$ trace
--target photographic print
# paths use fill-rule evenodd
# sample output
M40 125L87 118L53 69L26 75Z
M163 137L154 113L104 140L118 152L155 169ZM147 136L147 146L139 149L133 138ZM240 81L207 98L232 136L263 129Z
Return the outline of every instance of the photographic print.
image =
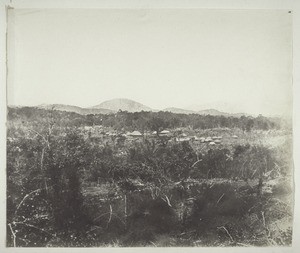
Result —
M292 65L292 10L180 9L7 9L7 69L6 176L6 247L275 247L292 245L294 192L293 184Z

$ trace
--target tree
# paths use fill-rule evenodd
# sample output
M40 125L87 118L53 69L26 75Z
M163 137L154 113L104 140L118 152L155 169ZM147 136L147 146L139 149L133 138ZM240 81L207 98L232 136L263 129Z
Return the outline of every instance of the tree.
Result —
M156 135L159 136L159 132L163 130L163 129L167 127L167 125L164 119L160 118L162 117L153 116L153 118L152 116L148 122L148 126L150 130L155 131L156 131Z
M247 132L251 131L252 127L253 129L254 124L254 120L250 118L250 119L247 120L246 126L246 130Z

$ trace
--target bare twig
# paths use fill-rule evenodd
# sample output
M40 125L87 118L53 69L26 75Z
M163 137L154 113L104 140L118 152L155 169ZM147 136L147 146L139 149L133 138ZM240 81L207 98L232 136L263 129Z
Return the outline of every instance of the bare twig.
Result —
M223 193L218 200L216 204L217 206L218 204L223 197L224 197L225 193Z
M246 247L254 247L252 245L241 243L237 243L235 244L240 245Z
M10 227L11 232L13 236L13 244L15 248L16 246L16 235L12 228L11 224L9 222L8 226Z
M266 227L265 216L264 215L264 211L261 211L263 222L264 227Z
M110 212L105 212L107 213L104 213L101 215L97 217L93 220L94 222L100 218L106 215L110 214ZM125 225L125 223L120 217L113 213L111 215L117 218Z
M17 238L20 240L21 240L26 243L26 247L30 241L27 239L27 240L23 238L19 237Z
M95 227L86 232L86 234L87 234L94 231L98 229L102 229L103 228L99 226L95 226Z
M267 238L268 242L272 243L270 244L273 245L278 246L278 245L275 240L271 238Z
M257 171L257 169L252 173L251 178L253 178L253 177Z
M209 169L207 173L207 180L208 178L209 174L211 170Z
M113 206L109 205L110 206L110 210L109 214L110 214L107 224L107 228L111 220L113 212L112 214L112 207Z
M41 159L40 164L41 172L43 172L43 164L44 158L45 148L43 148L42 151L41 155ZM48 191L47 180L48 179L44 178L45 188L47 195L48 193Z
M47 234L53 237L57 237L55 235L50 233L44 229L40 228L30 224L22 222L13 222L13 224L17 224L18 226L18 224L33 228L34 228Z
M247 212L250 213L250 211L258 205L258 203L254 204L251 208L249 208Z
M172 207L172 206L168 197L167 196L166 194L165 196L165 200L163 197L162 200L164 200L168 205L168 206Z
M242 176L243 178L244 174L244 169L245 171L244 165L246 164L247 160L242 164L241 168Z
M93 219L93 222L97 221L97 220L106 215L110 213L109 212L105 212L107 213L104 213L97 217Z
M124 222L125 228L126 230L127 220L127 198L125 193L124 200Z
M40 163L41 171L43 171L43 166L44 154L45 148L43 148L42 151L41 155L41 159Z
M158 247L157 246L154 242L150 241L150 242L154 247Z
M191 166L192 168L198 163L202 161L202 159L201 159L199 160L198 160Z
M25 195L24 197L17 207L15 211L15 214L17 214L17 212L21 206L28 197L34 193L35 193L42 190L43 189L37 189Z
M42 138L47 145L49 149L50 147L50 145L48 141L43 135L36 131L32 129L28 129L28 130L33 132Z
M224 229L227 234L230 238L232 242L234 241L232 237L228 231L224 226L220 226L222 227L216 227L219 229Z

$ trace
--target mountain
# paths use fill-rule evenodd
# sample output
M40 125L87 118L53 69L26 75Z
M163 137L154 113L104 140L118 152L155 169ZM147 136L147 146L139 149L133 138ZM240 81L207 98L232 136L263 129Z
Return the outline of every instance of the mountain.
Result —
M230 102L218 101L212 101L208 103L194 104L189 106L185 108L184 109L196 111L205 111L211 108L214 110L220 111L221 112L225 112L233 116L236 114L235 116L240 116L237 114L243 115L239 113L247 110L247 108L244 108L243 104L239 103L239 107L235 104ZM213 110L212 113L214 113Z
M91 114L108 114L113 113L113 111L106 109L100 108L98 109L84 108L76 106L59 104L43 104L36 107L38 108L50 110L52 109L62 111L73 112L84 115Z
M91 107L91 109L105 109L117 112L119 110L131 112L148 111L152 111L152 109L142 104L132 100L123 98L116 98L118 99L114 99L102 102L101 104Z
M241 117L243 116L250 117L257 117L255 115L244 113L234 113L229 116L237 117Z
M82 115L93 114L106 114L115 113L120 110L124 111L133 112L148 111L157 112L160 110L155 110L138 102L129 99L121 98L116 98L118 99L107 100L98 105L88 108L84 108L77 106L58 104L43 104L36 107L38 108L51 110L52 109L61 111L74 112ZM205 109L210 107L198 106L193 106L194 109L190 109L186 108L186 109L173 107L169 107L160 111L170 112L178 114L193 114L206 115L231 117L251 116L243 113L229 113L225 112L215 109Z
M198 114L205 115L219 116L232 117L241 118L239 117L244 116L248 117L248 116L252 117L253 115L248 114L244 113L230 113L224 112L214 109L207 109L205 110L201 110L197 112Z
M173 107L168 107L170 108L166 108L162 110L162 111L174 113L179 114L197 114L197 112L191 110L187 110L179 108Z
M234 114L218 111L220 110L212 109L201 110L197 111L184 109L172 107L170 107L165 109L162 111L166 111L178 114L196 114L205 115L220 116L231 117L229 116L236 117L247 116L246 114L240 113L232 113Z
M205 110L201 110L197 112L198 114L203 115L221 116L234 116L231 114L219 111L215 109L207 109Z

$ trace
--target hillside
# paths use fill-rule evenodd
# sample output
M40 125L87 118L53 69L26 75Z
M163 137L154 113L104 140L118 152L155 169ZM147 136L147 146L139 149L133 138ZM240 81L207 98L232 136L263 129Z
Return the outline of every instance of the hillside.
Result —
M215 109L207 109L205 110L197 111L198 114L203 115L221 116L232 116L232 114L219 111Z
M173 107L168 107L170 108L166 108L161 111L176 113L177 114L197 114L197 112L191 110L187 110L179 108Z
M93 109L105 109L113 111L119 111L119 110L131 112L148 111L152 111L152 109L138 102L129 99L121 98L117 98L119 99L114 99L102 102L101 104L91 107Z
M196 111L192 110L185 109L172 107L170 107L165 109L162 111L169 112L170 112L178 114L192 114L207 115L218 116L233 117L237 117L246 116L245 114L241 113L237 113L233 114L219 111L220 110L213 109L209 109Z
M107 109L101 108L84 108L76 106L67 105L59 104L43 104L38 106L37 107L37 108L50 110L52 109L56 110L69 112L73 112L84 115L91 114L106 114L113 113L113 111Z
M189 114L210 115L215 116L236 117L238 118L242 116L252 116L244 113L232 113L221 111L213 107L209 107L212 109L205 109L208 107L200 106L193 106L194 109L190 108L186 108L170 107L160 110L156 110L136 101L124 98L116 98L118 99L113 99L105 101L95 106L84 108L78 106L59 104L43 104L36 106L37 108L50 110L52 109L60 111L73 112L83 115L94 114L109 114L118 112L120 110L130 112L136 112L147 111L156 112L160 111L169 112L177 114ZM9 107L15 107L14 105Z

